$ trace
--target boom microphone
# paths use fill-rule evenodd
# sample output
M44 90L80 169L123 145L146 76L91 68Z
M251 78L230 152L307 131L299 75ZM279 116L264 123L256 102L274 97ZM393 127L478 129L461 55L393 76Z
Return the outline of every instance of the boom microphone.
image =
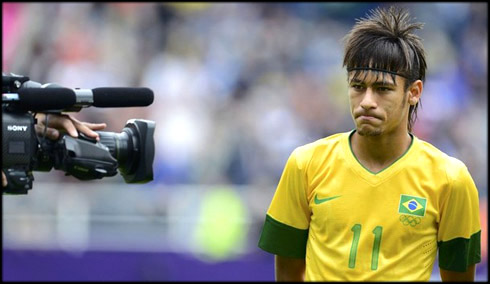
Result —
M50 89L36 88L23 88L18 90L18 101L20 102L19 106L21 109L28 110L36 111L62 109L68 108L72 106L76 103L76 98L75 93L72 89L66 88L54 88Z
M89 106L102 107L136 107L147 106L153 103L154 97L153 91L148 88L128 88L120 87L85 89L74 89L64 88L54 84L46 85L41 88L20 88L17 92L18 96L12 93L6 94L2 94L2 101L19 102L18 107L25 110L39 111L46 110L58 110L69 109L75 107L85 107Z
M153 103L154 97L153 91L148 88L117 88L113 87L111 88L96 88L92 90L93 94L93 106L98 107L126 107L147 106Z

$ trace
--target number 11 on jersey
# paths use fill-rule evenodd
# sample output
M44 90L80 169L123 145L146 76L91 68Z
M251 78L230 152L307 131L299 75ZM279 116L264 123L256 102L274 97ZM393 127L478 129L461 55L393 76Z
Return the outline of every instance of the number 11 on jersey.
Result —
M376 226L372 232L374 235L374 241L371 260L371 270L376 270L378 266L379 253L380 249L382 230L382 226ZM348 268L355 268L356 257L357 255L357 250L360 237L361 229L362 228L361 224L356 224L350 229L354 234L349 257L349 261Z

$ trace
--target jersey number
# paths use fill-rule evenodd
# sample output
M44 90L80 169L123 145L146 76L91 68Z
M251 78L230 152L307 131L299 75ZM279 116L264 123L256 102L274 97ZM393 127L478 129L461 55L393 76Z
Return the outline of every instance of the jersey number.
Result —
M378 260L381 240L382 230L382 226L376 226L372 232L374 235L374 241L372 253L371 264L371 270L376 270L378 266ZM349 268L355 268L355 265L358 245L360 237L361 229L361 224L355 224L351 229L354 234L349 257L349 265L348 263Z

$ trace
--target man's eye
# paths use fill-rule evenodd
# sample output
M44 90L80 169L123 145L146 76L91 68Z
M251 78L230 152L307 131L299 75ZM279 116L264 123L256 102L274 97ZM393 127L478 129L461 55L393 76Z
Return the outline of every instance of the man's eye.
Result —
M362 88L362 86L360 85L352 85L351 87L357 90L361 90Z
M391 90L391 88L385 87L379 87L378 90L382 92L392 91Z

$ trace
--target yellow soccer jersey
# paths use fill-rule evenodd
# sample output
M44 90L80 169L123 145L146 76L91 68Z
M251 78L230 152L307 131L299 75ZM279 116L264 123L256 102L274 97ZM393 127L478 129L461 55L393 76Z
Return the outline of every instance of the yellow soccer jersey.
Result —
M372 173L360 164L351 150L349 139L352 131L333 135L295 149L288 160L267 213L259 244L260 248L277 255L296 258L305 258L306 264L305 281L381 281L385 280L408 281L429 281L438 248L439 250L439 265L442 269L465 272L468 266L480 262L480 229L478 191L465 165L460 161L445 154L430 144L412 135L412 143L404 155L379 173Z

